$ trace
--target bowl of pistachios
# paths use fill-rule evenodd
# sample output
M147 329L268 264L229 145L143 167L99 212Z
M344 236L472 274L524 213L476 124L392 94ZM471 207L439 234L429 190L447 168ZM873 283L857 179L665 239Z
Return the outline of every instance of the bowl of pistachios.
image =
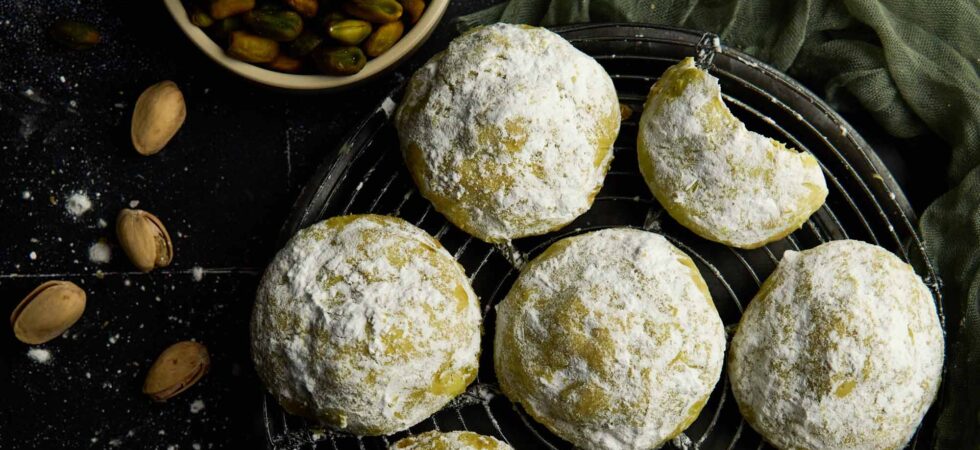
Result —
M384 72L409 56L428 38L444 14L449 0L163 0L178 26L198 48L223 67L251 81L281 89L308 91L324 91L352 85Z

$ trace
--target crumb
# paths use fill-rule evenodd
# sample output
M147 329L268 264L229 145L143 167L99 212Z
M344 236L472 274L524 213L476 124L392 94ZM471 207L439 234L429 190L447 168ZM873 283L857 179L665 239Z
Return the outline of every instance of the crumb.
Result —
M139 200L134 200L136 199L129 201L129 207L132 208L137 208L140 202Z
M91 245L88 250L88 255L91 262L101 264L110 262L111 256L111 250L108 244L103 240L99 240L99 241Z
M36 260L37 258L37 254L35 251L31 251L28 256L32 260Z
M22 192L21 197L24 200L30 200L32 197L32 195L30 191L26 190Z
M72 216L79 217L91 209L92 203L88 196L83 192L75 192L66 199L65 207Z
M194 280L194 281L200 282L203 278L204 273L203 268L199 266L196 266L191 269L191 273Z
M190 408L190 412L195 414L200 412L200 411L204 410L205 406L204 402L200 399L198 399L191 403Z
M108 224L104 219L100 218L97 223L98 227L101 228L105 228L109 225Z
M42 364L46 364L51 361L52 356L49 350L38 348L31 348L27 353L28 356L35 361Z

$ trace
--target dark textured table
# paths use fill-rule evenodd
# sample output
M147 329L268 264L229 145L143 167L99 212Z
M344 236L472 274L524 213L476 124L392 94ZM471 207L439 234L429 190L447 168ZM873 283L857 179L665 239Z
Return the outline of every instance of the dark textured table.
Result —
M62 337L37 347L24 345L4 326L0 359L2 403L0 407L0 448L255 448L263 446L256 409L262 392L249 359L247 325L258 276L275 250L278 231L302 184L348 130L416 67L456 35L448 19L490 5L494 0L453 1L441 26L421 51L398 70L350 91L326 95L301 95L272 91L244 82L214 65L184 38L159 2L4 0L0 13L0 225L0 298L5 316L35 285L50 279L72 280L88 292L88 306L80 321ZM942 147L932 136L901 142L887 137L863 114L847 115L892 169L918 212L941 190ZM148 158L135 153L129 141L129 120L135 99L144 88L162 79L173 79L183 90L188 106L187 122L163 152ZM147 368L165 347L184 338L204 342L212 353L212 370L199 384L164 404L153 403L140 392ZM159 215L173 236L176 257L170 267L147 274L137 272L115 242L114 221L119 209L135 205ZM44 38L47 26L58 18L73 18L94 23L103 31L104 43L93 50L78 53L61 49ZM111 261L97 264L90 259L89 248L102 240L111 247ZM66 207L73 194L83 194L92 202L89 210L77 216Z

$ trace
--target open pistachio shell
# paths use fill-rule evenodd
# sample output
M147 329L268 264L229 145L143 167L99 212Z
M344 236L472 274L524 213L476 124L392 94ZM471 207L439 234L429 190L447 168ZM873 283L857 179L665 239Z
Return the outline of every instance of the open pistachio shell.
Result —
M132 209L122 209L117 218L116 229L119 243L133 264L141 271L148 272L157 267L164 267L169 265L173 257L173 248L171 239L165 227L157 217L147 211Z
M17 306L12 313L10 319L14 333L18 340L28 344L39 344L47 342L61 335L77 321L84 311L86 303L86 293L73 282L54 280L41 284L25 297Z

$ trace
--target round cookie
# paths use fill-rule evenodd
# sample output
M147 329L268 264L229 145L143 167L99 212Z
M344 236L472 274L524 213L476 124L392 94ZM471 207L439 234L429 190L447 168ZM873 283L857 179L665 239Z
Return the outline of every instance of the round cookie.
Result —
M722 368L727 337L706 285L691 259L658 234L615 227L560 240L525 266L510 292L497 307L494 363L502 391L548 429L578 447L592 449L651 449L678 435L696 419L717 382Z
M481 319L478 301L462 268L438 242L423 231L398 218L374 215L355 215L330 218L298 232L274 258L261 280L252 317L252 353L259 377L287 411L312 418L332 428L361 435L388 434L408 428L436 412L459 393L476 377L480 349Z
M775 140L750 131L729 111L722 98L718 79L696 66L692 58L686 58L666 71L650 90L640 121L637 144L639 168L652 193L674 219L703 238L740 248L752 249L783 238L797 229L822 206L828 193L824 176L817 160L809 153L796 151Z
M487 242L501 242L520 237L542 234L562 227L589 209L602 184L612 158L612 147L619 130L620 112L613 82L600 65L554 33L542 28L504 24L496 24L478 28L453 40L445 51L435 56L413 75L394 119L406 164L421 192L447 219L468 233Z
M494 438L467 431L463 432L458 431L448 432L431 431L402 439L393 444L389 449L396 450L512 450L512 447Z
M900 449L910 438L935 397L943 364L943 333L930 292L910 266L885 249L854 240L831 241L804 252L786 252L778 266L746 309L732 340L728 367L733 393L747 422L772 444L781 449L831 448L838 449Z

